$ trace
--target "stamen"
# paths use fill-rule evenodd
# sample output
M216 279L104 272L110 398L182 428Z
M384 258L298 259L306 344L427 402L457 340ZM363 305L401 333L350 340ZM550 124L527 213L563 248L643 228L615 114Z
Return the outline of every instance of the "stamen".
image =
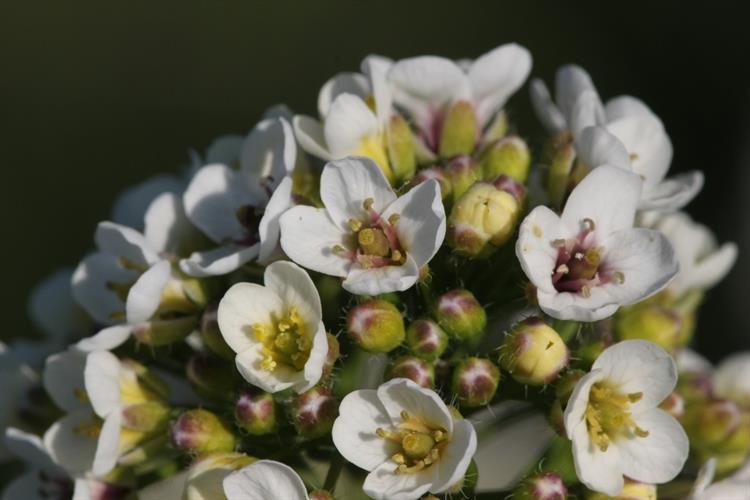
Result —
M392 225L394 225L399 221L400 217L401 216L397 213L393 213L395 214L390 215L388 219L388 223Z
M625 281L625 274L620 271L615 271L612 276L613 276L615 282L619 284L623 284Z
M584 218L582 222L585 230L591 231L595 230L595 224L593 220L589 218Z
M363 203L363 207L365 211L369 211L372 207L374 204L374 199L370 197L366 199L365 199Z
M349 219L348 223L353 232L358 232L362 228L363 224L362 222L356 219Z
M552 246L556 248L561 248L566 246L566 240L564 239L556 239L552 241Z

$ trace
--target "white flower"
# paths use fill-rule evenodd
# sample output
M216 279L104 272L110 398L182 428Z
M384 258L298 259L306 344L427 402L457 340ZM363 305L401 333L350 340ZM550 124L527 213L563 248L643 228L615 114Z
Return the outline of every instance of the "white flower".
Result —
M305 485L297 473L290 467L280 462L269 460L260 460L230 474L223 481L224 492L228 500L267 500L271 497L287 500L309 500Z
M494 49L472 62L457 63L445 58L433 56L423 56L400 60L393 65L388 73L388 79L391 85L395 104L405 110L415 123L420 132L420 137L429 150L438 151L442 121L449 106L459 102L467 102L473 107L477 120L478 130L483 130L496 112L502 108L509 98L525 81L531 69L531 56L526 49L516 44L505 44Z
M264 275L264 286L251 283L237 283L228 290L219 304L217 317L220 330L225 341L237 354L235 359L238 370L247 381L269 392L276 392L291 388L299 393L308 390L320 380L328 348L319 295L309 275L295 264L285 261L279 261L267 266Z
M373 390L358 390L350 393L343 399L332 432L334 444L343 457L355 465L370 472L363 485L364 492L374 499L404 500L417 498L428 492L442 493L462 479L476 450L477 442L475 431L470 421L455 418L445 404L435 392L421 387L408 379L394 379Z
M572 440L573 454L577 476L590 489L615 497L624 487L623 475L644 483L658 484L670 481L680 472L687 458L689 445L687 436L678 421L657 406L673 391L677 381L677 370L673 358L656 344L641 340L627 340L609 347L595 361L590 372L577 383L565 409L564 422L568 438Z
M701 468L693 488L686 500L747 500L750 496L750 461L746 462L742 467L729 477L717 482L712 483L715 474L716 460L711 457Z
M73 487L73 483L69 475L52 461L46 451L40 438L35 435L13 427L4 429L4 442L8 449L25 463L26 471L20 476L11 481L4 489L2 495L2 500L43 500L49 498L65 498Z
M112 213L112 221L118 224L132 228L138 231L143 231L146 212L153 201L159 196L165 193L180 194L184 191L185 182L174 175L162 174L150 178L134 186L128 188L119 194L115 201Z
M671 246L665 236L655 230L632 227L641 186L638 176L613 166L600 166L587 175L572 192L560 217L545 206L536 207L522 222L516 248L516 253L524 271L536 288L539 307L554 318L582 321L596 321L612 315L620 306L635 303L657 292L667 285L678 271L678 264Z
M272 259L278 243L278 216L292 204L292 180L290 176L295 165L296 147L291 129L285 119L266 119L257 124L244 141L239 158L239 171L223 163L215 163L204 166L194 176L183 196L184 206L190 221L219 246L211 250L196 252L180 262L181 269L189 275L200 277L228 274L247 262L256 259L263 263Z
M542 80L536 79L531 83L532 104L540 120L551 133L557 134L569 130L576 138L587 126L602 125L623 143L629 154L631 169L645 181L638 209L669 211L677 210L693 199L703 186L703 174L699 170L665 179L672 157L672 145L660 119L639 99L629 96L622 96L612 99L603 105L590 77L581 67L570 65L558 69L555 84L556 95L554 103Z
M750 405L750 352L747 351L733 354L720 362L713 374L713 389L716 396L723 398L731 399L741 403Z
M30 367L20 362L6 345L0 342L0 380L4 386L0 394L0 430L15 425L20 425L22 422L19 415L19 411L26 401L26 394L37 381L37 375ZM10 458L3 441L0 441L0 464Z
M438 250L445 236L446 222L438 182L432 179L420 184L398 198L377 166L370 159L353 157L328 163L322 171L320 194L325 208L298 206L291 209L281 217L281 244L284 251L292 260L305 267L325 274L346 278L342 286L351 293L369 295L405 290L416 284L421 268L429 262Z
M737 258L738 248L734 242L727 242L719 247L714 236L709 228L692 220L689 215L682 212L665 215L648 225L665 234L672 244L680 265L680 271L669 286L669 290L678 296L690 290L706 290L714 286L729 273Z

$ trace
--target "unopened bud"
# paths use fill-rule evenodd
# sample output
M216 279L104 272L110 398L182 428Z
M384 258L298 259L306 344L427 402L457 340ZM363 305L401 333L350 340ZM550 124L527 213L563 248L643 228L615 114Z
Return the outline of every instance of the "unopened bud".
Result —
M460 362L454 370L452 380L452 391L462 405L466 407L474 407L483 406L489 403L496 393L500 379L500 372L497 366L489 360L475 357L469 357Z
M476 341L483 335L487 320L486 312L471 292L464 289L457 289L445 293L437 299L434 316L438 323L449 336L460 341Z
M497 142L488 148L482 156L481 163L484 179L493 179L500 175L506 175L521 183L525 183L527 179L531 160L531 156L526 142L518 136L509 136Z
M685 403L684 399L680 394L676 392L671 392L662 402L659 407L677 419L681 419L685 412Z
M330 375L336 362L340 356L340 345L337 339L333 334L327 333L326 337L327 337L328 348L326 357L323 368L323 376L326 377Z
M140 363L130 358L121 359L121 365L127 370L129 370L136 375L137 381L137 385L133 386L129 386L129 390L134 392L135 399L154 401L163 401L169 399L169 387L163 379L152 370Z
M214 400L231 400L234 394L235 384L237 379L234 367L223 360L210 355L199 354L192 357L188 362L186 368L186 376L197 393L203 397Z
M232 451L236 444L236 438L227 425L214 414L204 409L193 409L183 412L172 425L171 430L172 441L175 446L185 452L198 455L204 453Z
M155 431L166 427L169 420L170 407L160 402L147 402L127 406L122 411L122 418L121 425L126 428L146 433Z
M450 183L451 187L452 200L455 203L467 189L480 179L479 170L478 165L474 163L470 156L458 156L449 161L447 165L444 169L445 174Z
M242 391L235 404L235 420L238 426L251 435L265 435L275 432L277 428L276 405L272 395L263 391L252 389Z
M522 321L513 327L504 340L500 362L503 367L520 383L531 385L542 385L550 383L555 379L562 368L566 366L569 359L569 353L567 347L555 330L538 318L534 317Z
M198 327L199 321L197 316L186 316L172 319L158 319L152 320L134 327L133 331L133 335L138 343L156 347L172 344L183 340Z
M575 155L575 151L571 143L564 143L552 151L549 161L549 168L547 173L546 186L546 190L550 199L555 206L561 206L569 190L569 177L573 166Z
M386 133L388 154L397 185L412 178L416 170L416 158L413 134L406 120L399 113L393 113L388 122Z
M586 500L608 500L612 499L619 500L657 500L657 487L653 484L643 483L629 479L626 479L623 488L619 494L613 497L600 493L591 491L587 492Z
M125 431L121 429L121 447L123 442L130 444L132 442L136 444L132 447L122 450L118 458L117 463L122 466L129 467L141 464L158 455L167 447L169 439L167 433L147 433L131 430Z
M479 135L479 128L477 116L473 105L467 101L459 101L452 104L448 109L443 120L439 149L440 156L444 158L450 158L459 155L468 155L472 153L477 143Z
M567 489L562 479L558 475L551 472L545 472L534 475L523 480L515 489L513 493L513 498L521 500L565 500L567 497Z
M736 429L730 435L728 439L715 448L720 454L739 453L748 452L750 449L750 409L741 409L740 422Z
M229 360L234 360L236 354L226 343L219 330L217 318L218 304L213 304L206 308L201 318L200 327L200 332L201 338L206 346L214 353L224 359Z
M399 310L391 303L381 299L374 299L365 302L351 309L347 316L347 333L359 346L370 352L383 353L389 352L399 346L405 340L405 329L403 316Z
M675 348L679 339L682 326L679 315L668 308L652 303L652 304L632 306L618 313L615 318L615 331L619 339L623 340L634 339L644 339L655 343L667 350L671 350Z
M728 400L716 400L688 406L683 419L684 425L693 445L697 447L707 447L717 445L731 436L741 423L741 412L736 403Z
M444 171L444 170L438 167L429 167L418 171L414 177L410 181L409 186L413 187L430 179L435 179L439 184L441 193L441 197L443 201L447 200L452 194L452 187L450 181Z
M327 434L331 431L334 421L338 415L338 402L327 388L316 386L298 396L291 405L291 419L294 426L298 433L303 436L309 438L320 437Z
M253 463L256 459L241 453L227 452L225 453L213 453L201 457L194 462L188 471L184 491L184 500L201 500L226 498L223 487L223 480L231 473Z
M406 342L409 349L415 356L431 362L439 358L448 346L448 337L445 331L436 323L429 319L419 319L412 322L409 326L406 332Z
M486 143L492 143L501 139L508 133L508 120L507 115L504 110L501 110L496 113L491 122L487 127L483 135L483 141Z
M410 380L423 387L430 389L434 388L435 378L434 367L426 361L414 356L402 356L393 361L386 373L386 379L405 378Z

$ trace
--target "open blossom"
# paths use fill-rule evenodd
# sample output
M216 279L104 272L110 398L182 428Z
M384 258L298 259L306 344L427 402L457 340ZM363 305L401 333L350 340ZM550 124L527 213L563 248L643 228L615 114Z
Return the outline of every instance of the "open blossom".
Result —
M421 387L410 380L397 378L383 384L376 390L358 390L346 395L340 406L340 415L335 422L332 433L334 444L343 457L355 465L369 472L363 486L364 492L372 498L380 500L407 500L417 498L428 492L441 494L462 479L476 450L477 442L475 430L470 422L455 417L436 393Z
M377 166L370 159L354 157L328 163L322 172L320 193L325 209L297 205L281 217L281 245L287 255L300 265L322 273L344 278L343 287L351 293L369 295L405 290L416 284L421 268L429 262L438 250L445 236L446 220L437 181L430 180L420 184L398 198Z
M633 228L633 222L641 188L641 182L638 176L616 167L604 165L596 168L573 190L560 217L545 206L536 207L522 222L516 248L516 253L524 271L537 290L537 300L543 311L556 318L583 321L595 321L612 315L620 306L630 304L644 299L665 287L678 271L678 264L672 248L665 236L651 229Z
M190 221L218 246L209 250L192 253L189 258L181 260L180 267L188 275L202 277L227 274L253 259L263 263L273 259L278 243L278 216L292 204L292 180L290 176L294 168L296 156L296 147L291 129L286 120L279 118L270 118L260 122L248 135L244 141L239 156L239 170L223 163L214 163L206 165L195 174L183 196L184 206Z
M657 406L674 390L677 379L677 370L673 358L657 345L644 340L627 340L609 347L595 361L590 372L579 380L567 404L564 415L565 432L573 444L573 454L577 476L588 488L612 496L619 494L624 485L624 476L641 482L658 484L670 481L681 471L688 455L688 438L678 421Z
M268 266L264 274L264 286L252 283L238 283L231 287L221 300L218 310L218 324L224 340L236 353L235 363L240 374L249 382L269 392L276 392L291 388L300 394L311 388L320 380L328 351L328 345L325 328L322 322L322 310L319 296L314 284L306 272L291 262L279 261Z
M269 460L260 460L228 475L223 482L224 493L229 500L239 499L248 500L267 500L271 494L274 498L288 500L309 500L305 486L299 475L290 467L280 462Z
M707 461L701 468L693 488L686 500L746 500L750 495L750 461L748 461L738 470L728 477L717 482L713 482L716 466L716 459L712 458Z

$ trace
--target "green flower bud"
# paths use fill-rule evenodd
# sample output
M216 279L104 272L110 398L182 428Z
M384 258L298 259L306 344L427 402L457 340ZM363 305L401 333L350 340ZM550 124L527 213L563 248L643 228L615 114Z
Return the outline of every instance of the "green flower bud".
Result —
M449 336L460 341L478 341L483 334L487 321L486 312L471 292L464 289L457 289L445 293L437 299L434 316L438 323L446 332Z
M483 142L489 144L490 144L503 138L508 133L508 120L507 115L504 110L500 110L494 116L491 123L487 127L483 135Z
M557 475L551 472L543 472L528 477L521 482L513 491L513 498L520 500L565 500L567 497L567 489L562 479Z
M522 321L514 326L505 338L500 359L501 366L509 372L520 383L531 385L545 385L556 379L561 369L566 366L569 359L569 353L567 347L555 330L536 317L532 317Z
M560 477L566 483L572 484L578 482L572 452L572 443L565 435L553 437L553 440L544 460L542 461L541 468L543 472L551 472Z
M687 407L683 420L684 426L690 438L691 445L698 448L703 448L716 446L728 439L741 423L741 412L736 403L728 400L714 400L699 404L692 404Z
M206 308L201 318L200 327L200 332L201 338L206 346L215 354L224 359L233 361L236 355L232 349L227 345L218 327L217 316L218 304L213 304Z
M142 432L152 432L166 428L169 420L170 407L160 402L147 402L126 406L122 411L122 418L121 425L126 428Z
M479 128L478 121L474 107L469 101L457 101L448 108L443 120L440 140L439 151L440 156L444 158L449 158L460 155L468 155L472 153L478 141L479 133Z
M416 159L414 141L414 137L407 121L399 113L393 113L388 122L386 130L387 146L390 163L393 170L394 175L397 185L412 178L416 170Z
M620 493L614 497L608 496L602 493L591 491L587 491L586 500L607 500L611 499L620 500L657 500L657 489L656 485L638 482L627 478L626 477L624 486Z
M452 380L452 391L462 406L469 407L483 406L489 403L496 393L500 379L500 372L496 365L487 359L470 357L461 361L454 370Z
M361 304L350 310L347 316L347 333L359 346L368 351L378 353L384 353L389 352L399 346L405 340L405 329L403 316L399 310L391 303L381 299L372 299Z
M577 369L567 371L562 375L559 378L555 386L555 397L566 407L567 402L579 380L587 373L582 370Z
M271 394L255 389L247 389L242 392L238 398L235 405L235 420L238 426L251 435L259 436L274 433L277 429L276 404Z
M644 306L637 305L627 308L616 315L615 326L615 331L619 339L623 340L634 339L642 339L651 341L670 351L674 349L677 345L682 327L682 321L677 313L665 307L655 304L649 304Z
M417 357L408 356L402 356L394 360L386 372L386 380L397 378L405 378L410 380L423 387L430 389L434 388L435 382L435 376L434 367L425 361Z
M199 322L197 316L187 316L171 319L158 319L152 320L134 327L133 331L133 335L138 343L156 347L172 344L183 340L191 333L195 330Z
M451 187L452 201L455 203L467 189L480 179L479 170L479 166L475 164L471 158L467 156L458 156L449 161L447 165L444 169L445 174L450 183Z
M301 435L307 438L314 438L323 436L330 433L334 422L338 414L338 402L327 388L317 386L299 395L293 402L290 408L290 414L292 422L297 432Z
M121 433L121 444L125 435L125 440L136 442L133 446L120 454L117 463L124 467L129 467L141 464L158 455L167 447L169 440L167 433L142 433L139 431L126 431L122 428Z
M419 170L411 180L408 186L413 187L430 179L435 179L440 184L441 196L442 200L445 201L452 195L452 188L451 183L443 169L436 167L430 167L428 168Z
M183 412L171 426L171 436L173 444L179 449L185 452L197 455L207 453L232 451L236 444L236 439L229 427L214 414L204 409L194 409Z
M226 453L214 453L203 456L194 462L190 468L186 479L183 500L225 499L223 480L231 473L253 463L257 460L242 453L228 452Z
M492 183L481 181L474 183L454 204L449 217L446 238L448 245L458 253L471 257L487 257L511 237L515 229L521 209L526 190L522 186L507 176L501 176Z
M429 319L419 319L411 323L406 332L406 342L409 349L415 356L430 362L437 360L443 353L447 347L448 343L448 337L444 330L436 323Z
M507 175L522 184L526 182L531 162L531 156L526 142L518 136L509 136L499 141L487 148L483 154L480 163L482 170L484 179L493 179L501 175Z
M567 141L555 145L550 148L548 155L548 169L545 187L548 195L550 199L555 206L562 206L564 200L569 190L569 179L571 171L573 167L575 156L575 151L571 142Z
M199 354L192 357L188 362L186 368L186 372L187 378L195 390L201 396L213 400L231 400L234 395L236 380L237 382L236 372L233 366L228 364L224 360L208 355L203 355Z

